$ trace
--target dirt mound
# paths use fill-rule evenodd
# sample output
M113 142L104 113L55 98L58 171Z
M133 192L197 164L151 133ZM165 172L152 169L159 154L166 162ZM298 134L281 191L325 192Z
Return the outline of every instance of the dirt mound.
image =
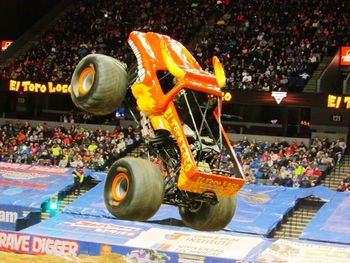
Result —
M121 255L117 254L106 255L100 256L93 256L81 255L77 257L62 257L50 255L42 255L38 256L18 254L12 253L8 253L0 252L0 262L13 263L29 263L27 262L34 263L73 263L71 262L78 263L107 263L111 262L116 263L127 263L131 262L130 260Z

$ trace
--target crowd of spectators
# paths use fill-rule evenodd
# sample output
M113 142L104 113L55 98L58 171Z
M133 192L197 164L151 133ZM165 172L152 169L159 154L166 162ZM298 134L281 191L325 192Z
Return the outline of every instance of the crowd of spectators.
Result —
M130 65L133 55L127 44L128 34L134 30L159 32L170 36L186 45L195 38L199 29L214 17L217 21L213 28L209 26L201 40L191 50L206 70L212 70L210 59L213 55L218 55L223 62L228 78L228 88L247 90L271 91L276 90L295 90L302 89L324 54L333 54L340 44L349 44L348 32L347 1L311 0L306 1L294 0L288 1L278 0L270 1L248 0L170 1L160 0L152 1L134 0L130 1L98 0L79 0L76 7L43 33L24 56L19 57L12 65L0 69L2 78L27 79L39 81L68 82L77 63L87 54L100 53L114 57Z
M33 127L27 122L18 124L6 123L0 127L0 161L5 162L44 165L51 165L63 167L83 167L98 171L106 171L114 162L114 161L132 151L142 140L140 130L131 126L110 131L104 131L99 128L93 131L82 128L79 124L73 124L67 129L63 125L53 128L43 124Z
M215 54L219 56L223 62L228 78L228 87L233 89L266 91L281 90L301 91L324 55L334 55L340 44L349 45L348 31L349 25L349 1L339 0L312 0L304 1L296 0L286 1L280 0L268 1L246 0L232 1L231 10L217 20L213 30L207 32L195 48L195 55L200 58L210 68L210 58Z
M39 81L48 81L69 83L74 69L78 62L85 56L92 53L102 53L116 58L128 65L135 58L127 43L128 34L134 30L145 31L152 31L168 35L187 45L202 25L206 23L206 19L213 15L222 15L226 9L227 4L215 0L201 1L197 2L192 0L171 1L159 0L154 1L146 0L117 1L113 0L78 0L75 8L69 12L45 32L41 36L25 54L8 67L1 69L3 78L20 79L27 79Z
M8 122L0 127L0 161L4 162L40 165L50 165L62 167L83 167L98 171L106 171L118 159L130 152L142 142L142 137L140 129L130 126L110 131L99 128L93 131L82 128L79 124L72 124L68 129L62 124L54 128L48 127L45 123L32 127L28 122L12 124ZM279 185L287 187L309 187L317 185L332 168L342 160L347 146L342 139L331 142L326 138L322 140L314 138L308 148L302 141L299 145L294 141L290 144L285 141L277 141L275 143L249 141L245 136L243 140L232 145L240 160L248 183L259 183L271 185ZM350 191L350 174L339 184L338 191Z
M259 183L271 185L279 185L287 187L311 187L319 184L335 165L342 160L347 146L343 140L329 141L326 137L322 140L316 137L311 142L309 147L305 145L303 141L299 144L295 141L291 143L284 141L277 141L273 143L263 142L249 141L245 138L237 143L233 146L241 161L243 170L246 176L248 183Z

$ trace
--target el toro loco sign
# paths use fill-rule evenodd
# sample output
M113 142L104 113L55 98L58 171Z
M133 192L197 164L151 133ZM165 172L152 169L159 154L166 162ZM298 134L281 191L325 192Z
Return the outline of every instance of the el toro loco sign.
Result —
M16 92L26 92L44 94L48 93L53 94L69 94L71 90L71 85L58 83L48 82L43 83L39 82L25 81L9 80L9 91Z

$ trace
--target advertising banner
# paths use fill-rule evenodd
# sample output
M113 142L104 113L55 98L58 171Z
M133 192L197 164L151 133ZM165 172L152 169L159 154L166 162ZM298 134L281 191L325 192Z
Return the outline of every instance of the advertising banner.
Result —
M21 231L22 234L27 234L35 236L47 236L52 239L79 240L79 254L99 255L107 251L114 253L118 253L138 262L190 262L194 263L199 262L235 262L234 259L243 259L257 247L266 243L265 239L258 237L250 237L237 234L227 234L223 232L211 233L204 233L189 229L170 226L156 227L153 224L141 222L135 222L113 219L84 216L78 215L61 214L53 218L45 221ZM81 242L90 243L89 248L81 246ZM76 247L72 245L71 252ZM69 252L69 247L64 250Z
M3 52L14 42L11 40L2 40L1 43L1 52Z
M350 46L342 46L341 49L341 54L340 65L343 66L350 66Z
M74 255L78 255L79 247L78 242L69 240L60 239L28 235L8 232L0 231L0 251L13 252L27 254L44 255L49 254L54 255L58 255L62 256L67 255L71 256Z
M0 251L14 253L34 255L53 255L59 257L63 257L67 260L73 262L80 262L79 255L83 256L87 255L94 256L103 256L103 262L129 262L130 260L133 262L155 263L168 262L185 262L189 263L212 262L223 262L210 258L206 262L204 256L200 257L195 257L191 255L179 255L176 253L169 252L165 253L150 249L140 249L140 248L111 245L107 243L89 242L78 240L72 240L64 238L56 238L48 236L42 236L20 233L0 231ZM24 262L18 255L16 261ZM25 257L25 261L29 260ZM233 262L231 260L225 262ZM12 257L7 257L11 259Z
M44 93L55 94L70 94L71 90L71 85L69 84L48 82L39 82L32 80L9 80L8 89L9 91L14 92L22 93L26 92L33 93L46 94Z
M136 238L130 240L125 244L127 245L151 249L189 254L201 255L220 258L244 259L250 251L264 242L263 238L255 237L233 236L229 235L195 232L184 232L153 228L143 232Z
M280 239L275 242L259 256L257 262L335 262L350 263L350 248L332 245L310 243L306 243L294 241Z
M14 206L6 205L0 205L0 229L15 230L16 230L16 226L18 218L23 218L23 216L30 212L25 212L24 213L23 208Z

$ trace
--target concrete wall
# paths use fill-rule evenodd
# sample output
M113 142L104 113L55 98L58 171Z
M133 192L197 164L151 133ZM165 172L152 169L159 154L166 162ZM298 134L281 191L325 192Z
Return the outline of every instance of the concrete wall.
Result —
M295 140L299 145L302 140L306 146L309 146L310 144L310 139L304 138L284 137L273 136L257 135L243 134L229 133L228 135L231 141L235 142L241 140L246 136L250 142L254 139L258 142L262 142L267 141L270 143L272 143L278 141L286 141L289 143L290 143Z
M338 139L343 139L346 143L347 141L347 133L329 133L317 132L313 132L312 134L312 138L313 138L317 137L321 139L326 137L331 141L336 141Z
M73 125L79 125L84 128L90 130L95 130L99 127L104 130L112 131L117 127L113 125L107 125L85 124L79 124L75 123L73 124L69 123L46 121L26 120L12 119L4 118L0 118L0 125L4 124L7 122L16 123L18 122L23 123L27 121L33 126L37 126L40 122L41 124L46 123L47 126L52 127L56 127L62 125L67 128L69 128ZM270 143L277 141L286 141L290 143L295 140L296 140L299 145L302 140L305 145L309 146L311 139L305 138L284 137L274 136L270 136L251 134L246 134L228 133L230 140L234 142L242 140L245 135L250 142L254 139L260 142L267 141ZM327 137L333 141L342 138L346 141L347 139L347 133L334 133L312 132L312 138L317 137L321 138ZM133 121L125 120L121 120L121 126L128 127L129 125L136 126L136 123Z
M340 50L338 50L338 51L332 60L324 71L321 76L317 81L317 92L320 93L329 93L336 90L340 91L342 88L342 78L341 73L339 68L340 54Z
M326 132L339 133L337 132L344 133L348 133L349 128L349 110L343 109L330 109L316 108L312 108L311 111L310 121L311 125L311 129L317 130L317 132ZM341 116L341 120L340 122L336 122L332 119L332 115L339 115Z
M85 129L91 130L95 130L99 127L104 130L106 130L113 131L116 127L117 126L109 125L104 125L88 124L72 123L74 124L68 123L58 122L48 121L28 120L10 119L4 118L0 118L0 126L8 121L14 124L18 122L23 123L27 121L29 123L33 126L37 126L40 122L42 124L46 123L47 126L52 127L56 127L60 125L62 125L66 128L70 128L73 125L79 125Z

